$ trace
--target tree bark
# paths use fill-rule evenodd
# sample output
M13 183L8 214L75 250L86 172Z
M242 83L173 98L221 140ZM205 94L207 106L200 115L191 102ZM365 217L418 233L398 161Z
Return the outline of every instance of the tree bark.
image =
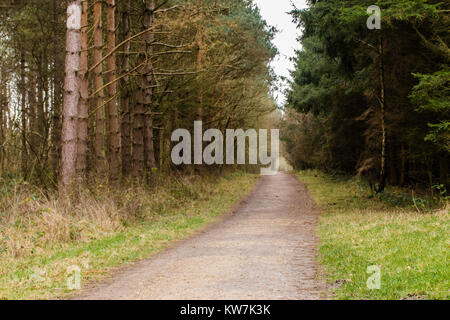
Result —
M141 78L139 84L136 100L137 101L133 126L133 146L134 172L138 175L142 175L145 169L151 170L154 166L153 134L151 109L152 97L153 66L151 61L143 65L140 69ZM153 24L154 0L145 0L144 6L143 23L143 30L149 29ZM143 35L144 44L139 58L140 63L143 63L147 57L151 55L153 50L152 43L154 39L153 33L148 32Z
M27 138L27 129L26 106L26 97L25 74L25 57L24 50L25 49L21 48L20 75L20 84L19 89L21 97L21 116L22 128L21 141L22 145L21 156L21 167L22 173L25 179L26 179L28 172L28 161Z
M202 67L203 51L203 28L201 27L203 15L201 13L200 18L200 22L198 23L198 27L196 35L196 40L197 50L196 61L197 83L197 104L198 102L196 113L196 121L203 121L203 92L202 88L203 86L200 71ZM195 172L200 175L200 166L195 166ZM202 151L203 149L203 141L202 143Z
M121 68L121 73L127 75L120 80L121 100L121 109L122 115L121 130L122 172L123 176L128 176L132 165L131 156L131 130L130 103L129 77L128 75L130 58L129 60L130 42L128 41L123 48L123 56ZM123 4L122 13L122 42L130 37L130 20L129 13L131 9L131 0L125 0Z
M61 43L63 42L60 35L60 8L61 0L53 0L53 56L53 81L52 120L51 141L52 145L50 159L54 174L57 176L59 171L61 148L61 132L62 128L61 113L62 89L63 76L62 71L63 61L61 51Z
M43 63L43 53L39 58L37 65L37 72L36 76L37 84L37 94L36 117L36 130L35 134L37 143L36 144L36 154L39 167L43 163L42 159L47 138L45 132L45 104L44 100L45 84L45 75Z
M6 128L6 112L8 105L7 100L8 102L7 91L7 84L5 68L2 65L0 73L0 177L2 177L4 171L5 163L5 159L6 153L4 144L6 140L5 134Z
M120 147L120 138L117 103L117 82L115 81L116 77L116 54L111 52L113 52L116 45L116 37L115 33L116 29L115 24L115 0L106 0L107 8L107 41L108 53L113 53L107 57L107 83L111 83L108 87L108 108L109 130L109 151L108 155L109 159L109 176L114 180L118 178L120 163L119 157Z
M386 183L386 148L387 140L386 119L385 90L384 67L384 52L383 37L380 37L379 42L379 66L380 88L380 98L381 120L382 139L381 144L381 162L380 171L379 184L377 189L377 193L380 193L384 191Z
M82 11L81 27L82 25L81 34L81 46L80 67L80 71L79 75L80 79L80 98L78 106L77 151L77 176L80 181L85 178L87 163L87 150L88 128L88 118L89 106L88 102L89 92L88 69L88 12L89 2L88 0L84 0L82 4Z
M36 114L37 109L36 106L36 80L37 76L35 71L31 71L29 76L28 89L28 96L29 110L28 115L30 134L30 146L32 158L37 155L39 139L37 133L38 130Z
M146 75L143 77L144 91L143 90L145 105L145 121L144 150L145 168L148 174L150 174L155 166L154 136L153 129L153 116L152 112L153 88L152 89L153 81L153 62L151 59L147 65ZM148 29L153 26L155 5L155 0L146 0L146 8L144 16L144 28ZM146 41L147 54L150 58L153 53L154 34L151 31L145 34Z
M61 178L60 182L63 190L73 183L76 173L77 139L77 130L78 116L77 111L80 94L80 80L77 74L80 67L81 39L81 19L82 11L81 0L73 0L68 2L67 15L66 50L64 91L63 112L62 145L61 164Z
M197 112L196 117L197 121L202 121L203 117L203 96L201 79L200 75L200 71L202 67L203 53L203 30L201 26L201 21L197 31L196 37L197 53L196 59L197 83L197 88L198 92L197 93L198 101ZM199 18L202 19L202 16Z
M99 91L95 99L96 115L95 147L97 173L103 173L104 169L104 148L105 114L103 106L104 100L104 95L103 90L98 91L104 84L102 71L102 64L99 64L94 70L94 90L95 92ZM94 31L94 65L97 65L102 59L103 54L102 51L103 47L102 16L102 1L96 1L94 5L93 14L93 18L95 26Z
M40 81L42 90L43 98L43 103L42 110L43 110L41 126L42 134L43 138L41 155L43 170L47 170L48 164L48 156L49 134L49 122L50 100L49 77L49 68L47 48L44 48L43 52L42 65L42 75Z

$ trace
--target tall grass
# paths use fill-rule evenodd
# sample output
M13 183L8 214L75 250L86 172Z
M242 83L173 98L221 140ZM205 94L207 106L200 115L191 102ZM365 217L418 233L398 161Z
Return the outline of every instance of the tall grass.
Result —
M136 259L143 258L163 248L172 241L185 237L230 208L234 202L248 192L258 176L241 172L229 172L220 177L212 175L196 176L158 176L152 187L137 183L125 183L119 186L100 184L78 191L75 201L61 201L54 195L44 195L38 188L19 180L0 181L0 299L33 298L47 298L57 295L63 295L72 292L66 288L67 268L72 265L83 265L88 258L90 267L83 267L83 281L96 279L108 273L111 268ZM36 282L36 269L45 274L45 281Z

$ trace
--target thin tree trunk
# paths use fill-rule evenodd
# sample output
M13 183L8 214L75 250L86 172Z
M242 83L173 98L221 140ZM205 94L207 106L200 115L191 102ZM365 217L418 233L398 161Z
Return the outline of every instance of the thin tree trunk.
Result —
M129 78L128 74L129 68L129 60L130 42L127 42L123 48L124 53L123 54L122 64L121 69L122 73L127 75L120 80L121 100L120 98L121 104L122 120L121 124L122 164L122 172L123 176L129 175L132 164L131 161L131 131L130 103ZM131 0L125 0L123 5L122 14L122 41L128 39L130 35L130 28L129 13L131 9Z
M29 107L29 116L30 140L30 147L33 158L37 155L38 145L39 141L37 133L38 129L37 128L36 109L36 72L32 71L34 72L30 72L28 89L29 89L28 97Z
M60 49L62 40L60 36L60 0L53 0L53 56L53 79L52 120L51 139L52 145L50 158L54 174L57 176L59 172L61 149L60 151L61 141L61 132L62 128L61 113L61 104L63 75L61 70L63 65L62 54Z
M202 90L203 86L200 71L202 67L203 51L203 30L201 26L203 16L201 14L200 18L200 22L197 30L196 39L197 50L196 61L197 83L197 100L196 121L203 121L203 92ZM195 166L195 170L197 174L200 174L200 166ZM202 151L203 149L203 142L202 144Z
M143 79L143 92L145 104L145 119L144 148L144 152L145 168L150 174L155 166L155 161L154 138L153 127L152 103L153 97L153 62L151 59L147 65L147 69ZM148 29L153 26L155 5L155 0L146 0L146 9L144 15L144 28ZM153 49L154 35L151 31L145 34L146 49L147 55L150 56L153 54Z
M197 87L198 93L197 91L198 100L197 113L196 117L197 121L202 121L203 117L203 94L202 89L203 85L202 85L200 77L200 71L202 67L203 53L203 29L199 26L197 31L196 38L197 50L196 63L197 79L200 80L200 81L197 82Z
M144 114L145 112L143 100L143 95L141 90L138 90L136 96L136 106L134 111L133 126L133 164L134 173L137 177L142 174L144 169Z
M25 178L27 177L28 166L28 162L27 139L26 137L27 133L27 129L26 106L26 98L25 75L25 61L24 52L21 48L21 56L20 69L21 67L20 76L20 82L21 102L21 114L22 130L21 141L22 145L21 156L21 165L22 173Z
M50 107L49 104L50 100L49 77L49 72L48 55L47 50L45 47L43 52L42 71L42 77L41 82L43 95L43 110L41 126L42 126L42 134L44 138L42 144L42 163L44 170L47 170L48 162L49 129L49 121L48 123Z
M387 142L386 117L385 113L386 109L385 98L385 90L384 67L384 52L383 39L384 38L380 37L379 42L379 66L380 88L380 96L381 118L381 128L382 132L381 151L381 162L379 182L377 193L384 191L386 183L386 146Z
M0 178L3 174L4 170L5 155L6 153L4 144L6 140L5 134L6 128L6 121L7 99L8 99L7 94L7 85L5 69L3 66L0 73Z
M96 168L98 173L102 173L104 170L104 147L105 115L104 109L102 106L104 102L104 95L103 90L100 90L103 86L102 64L99 64L94 70L94 90L95 92L99 91L95 100L96 114L95 155L96 153ZM94 33L94 66L101 61L103 55L102 51L103 47L102 16L102 1L96 1L94 5L93 19L95 24Z
M37 142L36 145L37 160L39 167L42 163L42 157L46 139L45 132L45 116L44 93L44 83L43 60L43 56L41 55L37 65L37 88L36 123L36 131L35 133Z
M108 152L109 160L109 171L110 177L114 180L118 178L120 163L119 157L120 147L120 138L117 103L117 87L115 79L116 79L116 56L114 52L107 57L107 83L111 83L108 87L108 106L109 128L109 154ZM106 0L107 8L107 41L108 53L112 53L116 45L116 37L115 33L116 29L115 24L115 0Z
M61 186L63 190L72 184L76 175L77 138L77 130L78 116L77 111L80 94L80 80L77 74L80 67L81 39L81 19L82 11L81 0L73 0L68 3L67 15L66 51L64 92L63 111L62 145L61 164Z
M82 27L81 32L81 46L80 69L79 75L80 79L80 98L78 106L77 152L77 176L79 180L84 180L86 172L87 154L88 121L88 117L89 107L88 102L89 92L88 69L88 14L89 2L88 0L84 0L82 4L82 18L81 23Z

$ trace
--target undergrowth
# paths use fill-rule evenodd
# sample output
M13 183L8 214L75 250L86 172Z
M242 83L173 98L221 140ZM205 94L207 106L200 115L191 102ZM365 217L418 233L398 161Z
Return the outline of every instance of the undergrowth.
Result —
M241 197L248 192L258 176L241 172L232 172L219 177L213 175L201 176L185 176L159 177L152 187L136 183L124 183L120 185L96 184L82 190L78 190L74 201L62 201L55 195L44 195L38 188L16 179L0 180L0 298L9 299L49 298L55 296L63 296L73 291L67 287L67 280L70 275L69 269L74 266L82 268L82 282L100 278L109 272L111 268L145 257L164 248L175 240L181 239L191 234L227 210Z
M388 188L384 193L378 196L371 195L367 186L355 178L351 179L343 176L330 176L317 171L303 171L298 173L299 178L308 185L308 190L321 210L317 232L320 239L320 261L324 267L331 293L337 299L449 299L450 269L448 264L449 232L449 203L442 202L440 206L431 206L418 202L416 198L406 196L405 190ZM379 287L373 285L374 276L379 278Z

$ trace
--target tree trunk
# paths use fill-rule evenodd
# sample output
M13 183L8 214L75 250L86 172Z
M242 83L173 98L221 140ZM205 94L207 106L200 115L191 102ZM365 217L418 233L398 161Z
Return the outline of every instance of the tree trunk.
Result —
M77 139L77 130L78 116L77 111L80 94L80 80L77 74L80 67L81 39L81 19L82 11L81 0L72 0L68 2L67 15L66 51L65 72L63 111L62 146L61 163L61 178L60 182L63 190L73 183L76 173Z
M200 75L200 71L202 67L203 53L203 30L201 26L202 21L200 21L197 32L196 37L197 53L196 60L197 84L197 91L198 89L197 95L198 101L197 112L196 117L197 121L202 121L203 115L203 95L202 88L203 86L201 82L202 82ZM202 15L201 14L200 20L202 19Z
M5 68L3 66L0 73L0 178L2 177L4 170L5 161L5 157L6 153L4 144L6 140L5 134L6 130L6 121L7 99L8 99L7 94L7 85Z
M154 142L152 105L153 95L153 62L150 58L147 67L146 73L143 79L144 86L143 90L145 105L145 119L144 150L145 167L148 173L151 173L153 168L155 167L155 159ZM155 2L154 0L146 0L146 9L144 15L144 28L148 29L152 27L154 18ZM153 32L148 32L145 36L147 55L150 57L153 53L153 48L154 36Z
M381 166L380 171L379 184L377 189L377 193L384 191L386 183L386 146L387 142L386 117L385 113L386 109L385 100L385 90L384 67L384 54L383 39L384 38L380 37L379 44L379 66L380 88L380 96L381 118L381 128L382 132L381 151Z
M37 143L36 144L36 153L39 169L41 170L40 166L43 164L42 158L47 138L45 134L45 104L44 100L45 84L45 78L43 62L43 55L41 55L38 62L37 67L37 78L36 76L37 84L37 88L36 123L36 130L35 134Z
M102 63L98 64L102 59L103 54L102 51L103 47L102 16L102 1L96 1L94 5L93 14L93 18L95 26L94 31L94 65L98 65L94 70L94 91L98 92L95 100L96 116L95 152L96 156L96 168L98 173L102 173L104 170L104 136L105 126L104 128L105 115L103 106L104 100L104 91L99 89L103 87Z
M20 75L20 86L19 90L21 94L21 113L22 131L21 140L22 144L21 157L21 167L22 173L25 179L27 177L28 165L27 136L26 138L27 133L27 129L26 106L26 97L25 74L25 60L24 51L25 50L21 49L21 55L20 68L21 68Z
M203 92L202 87L203 89L202 78L200 72L202 67L203 51L203 28L201 27L202 21L203 16L201 14L200 19L200 24L199 22L196 35L196 39L195 39L197 47L196 63L197 81L197 100L196 121L203 121L203 112L204 114L203 105ZM195 166L195 172L200 175L200 166ZM201 143L202 147L201 150L203 150L203 142Z
M122 74L127 75L120 80L121 100L120 98L121 104L122 120L121 124L122 164L122 172L123 176L129 175L132 164L131 161L131 130L130 103L129 76L128 77L129 68L129 61L130 42L128 41L123 48L124 53L123 54L121 69ZM131 9L131 0L125 0L123 4L122 15L122 42L130 37L130 20L129 13Z
M88 0L84 0L82 4L82 18L81 23L82 27L81 32L81 46L80 69L79 75L80 79L80 98L78 106L77 150L77 176L80 181L84 179L86 174L87 152L88 124L88 118L89 106L88 102L89 92L88 69L88 11L89 5Z
M117 103L117 87L115 79L116 79L116 56L113 52L107 59L107 83L109 83L108 90L108 108L109 130L109 154L108 152L109 160L109 171L110 177L114 180L118 178L120 162L119 158L120 146L120 138ZM112 52L116 46L115 23L115 0L106 0L107 8L107 41L108 53Z
M57 175L59 171L60 160L61 132L62 128L61 115L62 88L63 76L62 69L63 61L61 51L61 46L62 40L60 36L60 7L61 1L57 0L53 0L53 56L53 79L52 120L51 141L52 145L50 158L54 174Z
M36 80L37 76L35 71L31 72L30 71L28 87L29 91L28 93L29 113L28 113L30 133L30 147L33 160L37 155L39 139L37 132L38 130L36 114L37 109L36 106Z
M46 47L43 52L42 67L42 73L41 84L43 96L43 110L41 126L42 134L44 138L42 145L42 165L44 170L47 170L48 164L48 160L49 130L49 122L50 100L49 77L49 70L48 55Z
M135 174L140 175L144 174L144 169L151 170L154 165L153 135L151 107L152 99L152 93L153 67L150 59L140 68L141 78L139 82L139 86L136 99L137 101L133 126L133 148L134 168ZM148 56L151 56L153 48L152 47L154 36L152 32L146 32L143 36L144 44L139 59L139 63L144 63ZM145 0L143 19L143 30L149 29L153 24L154 0Z

